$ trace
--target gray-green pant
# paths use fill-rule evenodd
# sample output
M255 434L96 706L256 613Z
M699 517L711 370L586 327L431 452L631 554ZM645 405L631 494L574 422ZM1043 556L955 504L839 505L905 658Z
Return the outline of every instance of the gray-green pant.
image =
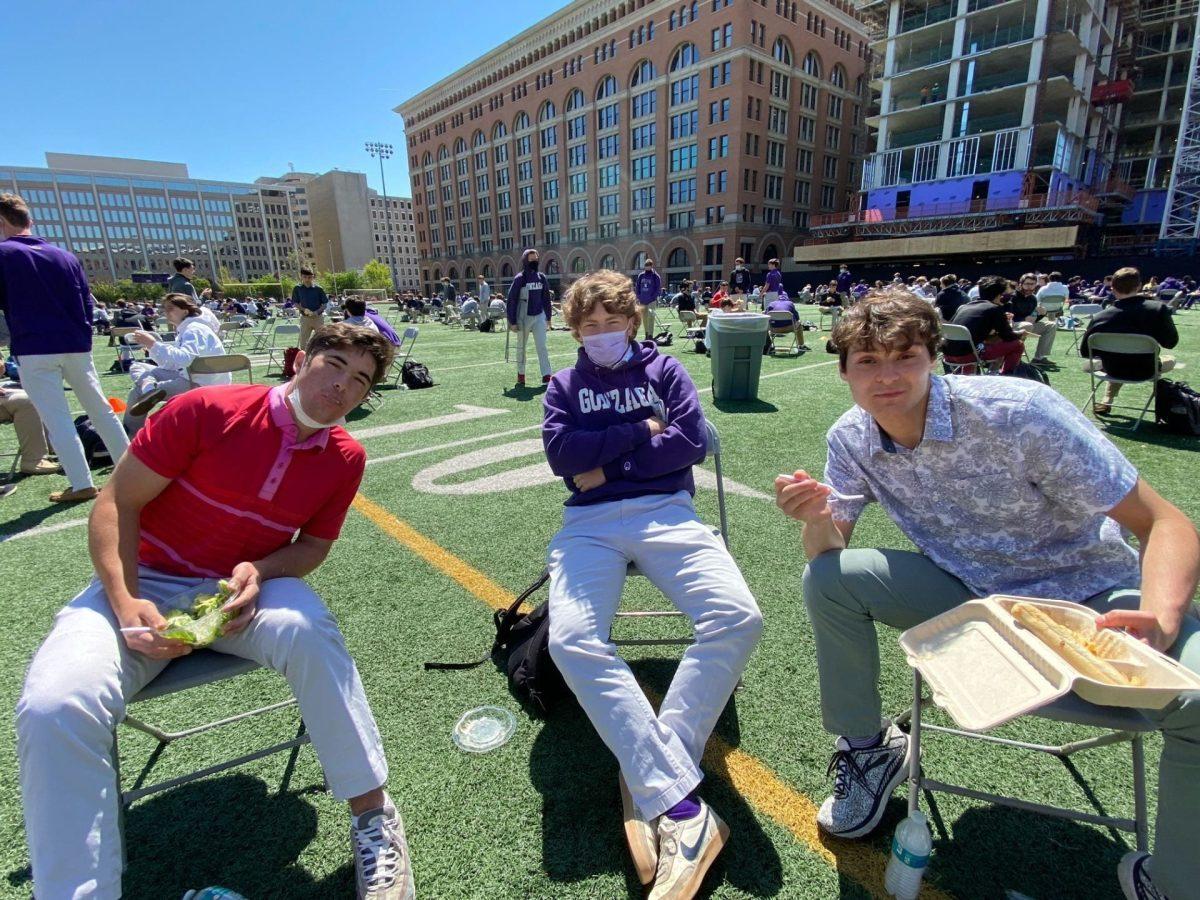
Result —
M879 653L875 621L900 629L908 629L971 598L973 593L961 582L921 554L897 550L857 549L825 552L808 564L803 579L803 596L813 626L819 672L823 725L830 733L863 738L879 731L883 709L878 688ZM1153 875L1156 887L1170 897L1195 896L1194 887L1200 883L1200 856L1195 847L1195 825L1200 808L1200 692L1187 693L1163 709L1143 711L1163 730L1164 746L1160 764ZM1200 622L1194 615L1187 618L1169 655L1194 671L1200 671ZM1116 608L1137 608L1141 595L1139 589L1114 589L1089 598L1085 603L1100 612Z

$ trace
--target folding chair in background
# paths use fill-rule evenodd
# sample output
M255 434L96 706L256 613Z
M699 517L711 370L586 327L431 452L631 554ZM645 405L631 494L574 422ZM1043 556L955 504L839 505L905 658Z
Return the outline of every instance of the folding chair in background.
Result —
M272 315L262 322L262 327L251 331L249 338L251 343L248 353L261 353L271 348L274 344L276 317Z
M292 343L293 339L298 343L301 330L300 324L283 324L276 326L272 340L272 344L268 349L268 356L265 374L269 376L273 367L278 364L281 375L284 367L284 357L286 349L296 345Z
M1080 334L1085 331L1091 320L1102 308L1101 304L1092 303L1090 304L1075 304L1065 310L1065 314L1059 320L1059 330L1071 333L1073 338L1072 346L1068 350L1068 354L1073 348L1077 353L1080 340ZM1067 322L1071 323L1069 328Z
M393 385L394 389L403 389L402 378L404 363L408 361L411 356L412 350L420 330L414 325L407 326L401 336L401 342L396 348L393 363L393 370L395 374Z
M692 310L678 310L677 314L681 327L678 337L685 339L689 338L691 329L694 328L698 318L696 312Z
M801 351L795 328L799 323L793 317L791 313L785 310L769 311L769 335L772 341L772 354L778 353L778 348L775 342L777 338L791 338L791 346L786 351L793 355L799 355Z
M253 371L251 361L248 356L241 354L229 354L220 356L195 357L187 368L188 377L193 387L198 386L195 381L195 376L202 375L223 374L244 371L248 373L249 381L253 384Z
M970 345L973 361L959 362L953 362L946 359L944 353L942 360L943 369L946 374L958 374L965 375L988 374L991 368L999 367L1001 360L993 360L991 365L981 357L970 331L966 326L949 323L943 323L941 329L944 340L964 342Z
M1122 430L1136 431L1155 398L1157 382L1161 379L1161 347L1156 340L1148 335L1095 332L1087 338L1087 355L1091 385L1091 392L1083 408L1086 416L1088 409L1093 410L1097 393L1102 382L1121 385L1148 384L1150 388L1145 405L1140 409L1137 419L1132 427L1108 426ZM1153 361L1153 371L1149 377L1137 379L1121 379L1108 374L1098 367L1103 365L1103 357L1105 353L1133 356L1150 356ZM1136 410L1137 406L1125 406L1117 407L1114 403L1113 408Z

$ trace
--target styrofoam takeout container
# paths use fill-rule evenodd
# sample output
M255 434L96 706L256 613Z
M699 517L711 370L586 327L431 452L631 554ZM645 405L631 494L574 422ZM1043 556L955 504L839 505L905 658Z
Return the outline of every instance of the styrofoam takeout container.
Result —
M1123 632L1113 632L1120 637L1120 654L1111 661L1137 673L1144 683L1137 686L1118 686L1085 676L1011 615L1010 608L1020 601L1040 607L1058 621L1075 629L1094 630L1098 613L1086 606L1066 601L996 595L963 604L904 632L899 639L910 666L918 670L931 688L935 704L946 710L960 727L974 731L984 731L1049 704L1073 690L1085 701L1100 705L1160 710L1184 691L1200 690L1200 676Z

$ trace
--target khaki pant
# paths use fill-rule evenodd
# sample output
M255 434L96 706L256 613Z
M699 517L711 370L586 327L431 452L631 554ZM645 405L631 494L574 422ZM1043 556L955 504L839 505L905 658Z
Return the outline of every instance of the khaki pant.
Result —
M1106 382L1102 403L1111 405L1119 393L1123 385L1111 382ZM1160 374L1164 374L1173 370L1176 364L1175 358L1167 355L1160 355L1159 359L1160 365ZM1102 371L1102 364L1100 359L1094 360L1084 360L1083 367L1083 372Z
M305 315L301 314L299 346L301 350L306 350L313 332L324 324L324 315Z
M0 398L0 424L14 423L19 448L20 470L27 474L32 473L36 467L47 455L48 449L41 420L27 394L23 390L9 389Z

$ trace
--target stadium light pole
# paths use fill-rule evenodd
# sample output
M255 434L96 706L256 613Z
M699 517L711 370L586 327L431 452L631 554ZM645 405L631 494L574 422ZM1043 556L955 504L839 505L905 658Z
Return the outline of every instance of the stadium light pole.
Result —
M393 238L383 162L394 155L394 150L391 144L376 142L365 142L366 153L373 157L378 157L380 166L382 192L388 247L389 266L393 283L393 290L397 290L399 284L396 270Z

